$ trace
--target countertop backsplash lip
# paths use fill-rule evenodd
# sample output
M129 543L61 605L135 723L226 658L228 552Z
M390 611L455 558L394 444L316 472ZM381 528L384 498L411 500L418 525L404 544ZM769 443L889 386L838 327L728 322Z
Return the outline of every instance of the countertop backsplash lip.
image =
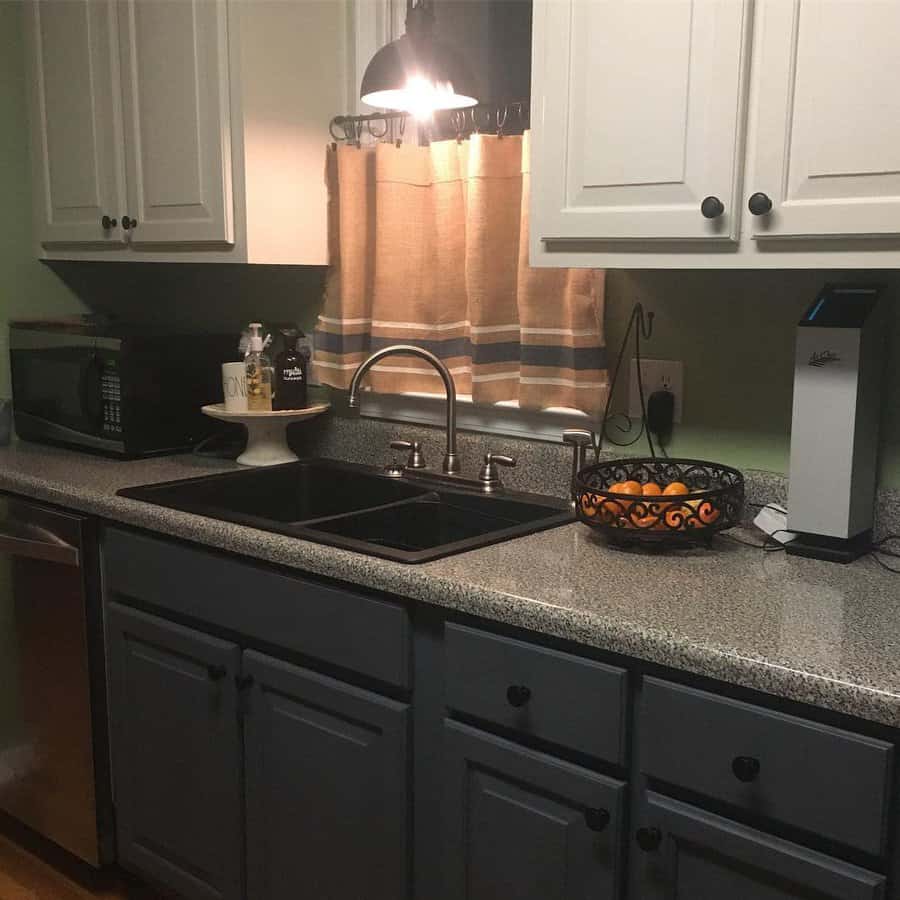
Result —
M178 539L472 615L625 656L678 669L889 726L900 727L900 582L867 559L845 566L762 552L719 537L715 554L698 548L661 554L623 552L607 548L600 537L577 523L421 565L404 565L116 496L121 487L178 479L237 468L235 463L187 455L126 462L18 441L0 452L0 488ZM564 465L562 478L547 479L568 488L569 467ZM366 435L370 455L382 452ZM328 443L333 456L346 442ZM758 490L774 487L761 480Z

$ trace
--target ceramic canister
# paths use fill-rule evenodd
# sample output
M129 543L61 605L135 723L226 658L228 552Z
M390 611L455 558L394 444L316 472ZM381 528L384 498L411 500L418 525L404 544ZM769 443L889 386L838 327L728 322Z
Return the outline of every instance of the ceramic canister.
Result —
M230 412L243 412L248 410L247 395L247 388L245 364L241 362L231 362L222 364L222 379L225 409Z

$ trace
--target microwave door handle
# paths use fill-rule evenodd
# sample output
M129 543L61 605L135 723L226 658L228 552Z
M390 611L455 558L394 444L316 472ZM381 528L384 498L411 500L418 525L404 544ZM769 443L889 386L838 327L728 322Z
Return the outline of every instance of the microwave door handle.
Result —
M82 366L79 385L82 408L93 426L99 429L102 425L102 419L103 409L102 400L98 402L100 391L100 373L101 365L96 351L92 350L90 355Z
M4 554L42 561L57 563L78 568L80 561L79 549L67 543L46 529L35 526L28 526L24 528L12 529L9 522L2 522L0 526L0 554Z

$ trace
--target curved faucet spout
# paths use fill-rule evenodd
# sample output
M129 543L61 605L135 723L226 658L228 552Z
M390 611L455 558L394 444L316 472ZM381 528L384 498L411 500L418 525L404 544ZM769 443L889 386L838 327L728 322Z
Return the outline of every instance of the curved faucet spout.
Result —
M456 392L454 380L446 365L433 353L413 345L398 344L389 346L372 354L357 368L352 377L349 389L348 403L351 408L359 405L358 393L361 380L373 365L390 355L411 355L424 360L434 367L442 379L446 394L446 450L443 462L443 471L448 474L457 474L461 471L456 446Z

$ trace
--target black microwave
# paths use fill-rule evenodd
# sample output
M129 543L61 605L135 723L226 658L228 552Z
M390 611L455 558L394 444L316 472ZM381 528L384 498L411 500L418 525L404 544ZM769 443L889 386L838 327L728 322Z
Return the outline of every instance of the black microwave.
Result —
M66 445L129 458L187 450L212 433L216 423L200 412L203 405L222 401L221 363L236 359L236 338L232 335L162 333L146 327L111 323L88 316L54 320L11 322L9 338L14 418L17 435L22 439Z

